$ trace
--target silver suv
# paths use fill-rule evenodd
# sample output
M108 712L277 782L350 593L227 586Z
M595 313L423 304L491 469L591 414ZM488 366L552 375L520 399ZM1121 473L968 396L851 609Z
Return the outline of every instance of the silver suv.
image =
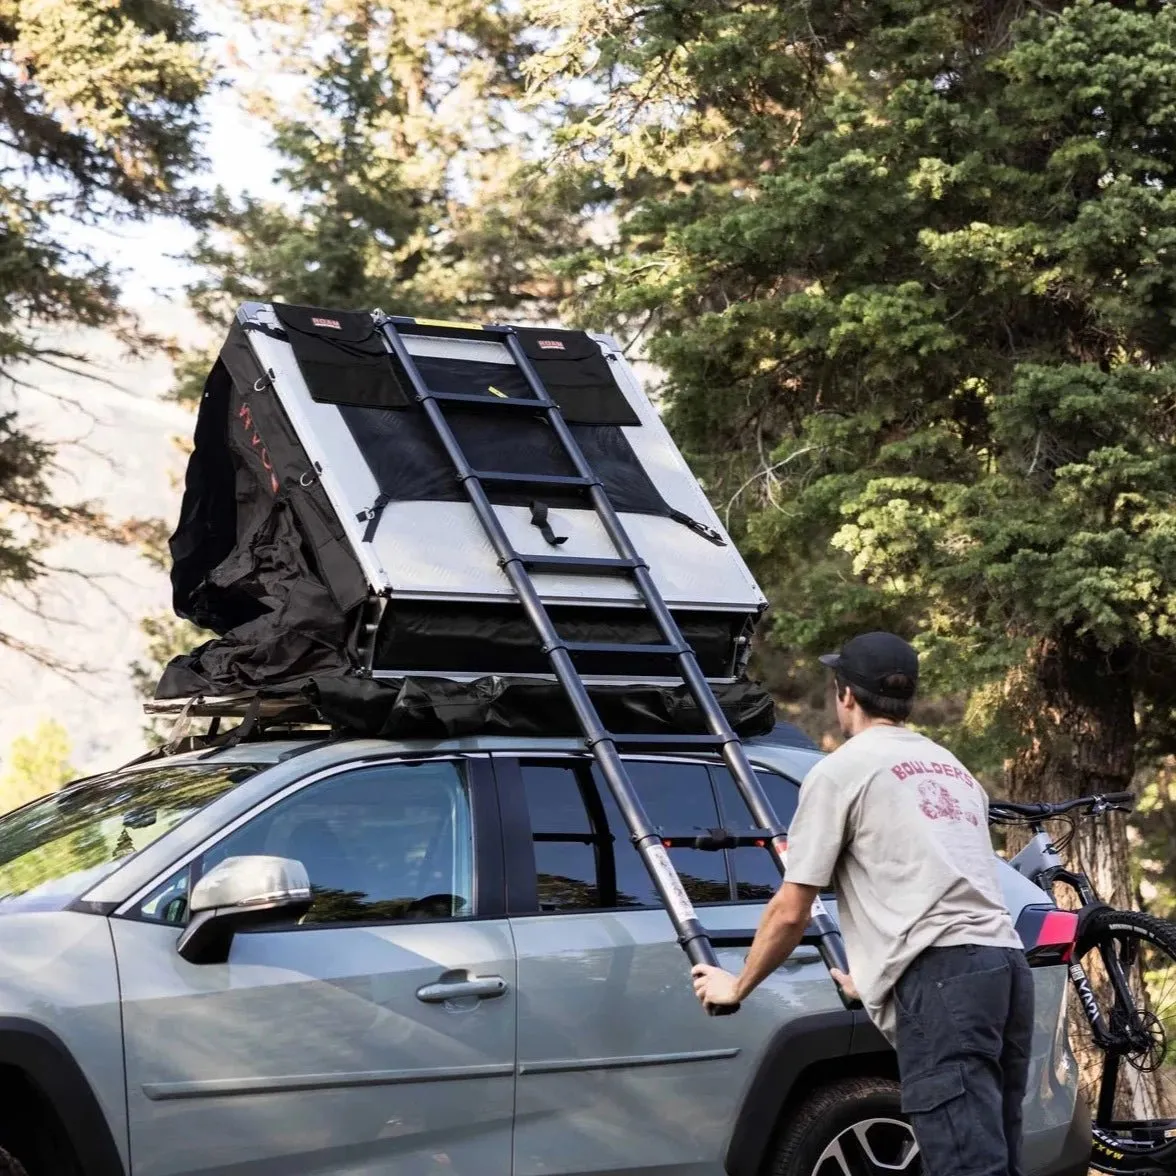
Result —
M693 998L685 960L592 761L574 740L481 739L427 744L297 737L154 758L79 783L0 820L0 1142L36 1176L177 1176L194 1172L258 1176L653 1174L817 1176L918 1173L918 1153L901 1113L894 1056L860 1013L845 1012L814 948L804 944L734 1017L708 1019ZM1035 942L1049 899L1005 866L1004 890L1036 967L1037 1023L1026 1117L1026 1169L1034 1176L1078 1176L1086 1170L1090 1139L1066 1042L1064 946ZM734 967L776 882L766 852L675 849L671 854L725 961ZM724 767L707 758L639 756L629 766L650 816L670 833L752 824ZM794 811L799 781L820 753L783 727L746 745L782 820Z

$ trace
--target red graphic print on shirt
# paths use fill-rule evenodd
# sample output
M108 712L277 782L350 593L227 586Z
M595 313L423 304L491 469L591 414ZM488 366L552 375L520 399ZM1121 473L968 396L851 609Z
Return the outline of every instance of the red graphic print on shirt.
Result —
M919 784L920 807L924 815L931 820L944 819L954 821L966 820L974 826L979 822L977 816L971 812L964 812L959 802L951 793L946 786L930 779L925 779Z

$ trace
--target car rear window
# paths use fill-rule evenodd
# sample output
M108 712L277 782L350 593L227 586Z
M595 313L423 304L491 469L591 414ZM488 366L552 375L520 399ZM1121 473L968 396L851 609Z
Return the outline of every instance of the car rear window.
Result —
M531 818L540 910L554 912L600 909L659 907L660 900L615 802L596 765L585 760L520 761L521 777ZM665 834L698 833L721 826L736 832L754 829L754 822L725 766L693 762L628 760L625 767L654 828ZM668 852L690 900L697 905L743 901L767 901L779 886L780 877L767 851L751 847L718 852L675 847ZM781 822L787 826L796 810L799 790L795 782L762 768L755 772Z

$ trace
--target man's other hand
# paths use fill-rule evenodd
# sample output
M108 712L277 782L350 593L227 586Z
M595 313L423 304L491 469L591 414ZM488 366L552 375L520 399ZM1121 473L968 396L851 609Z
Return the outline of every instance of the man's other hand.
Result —
M830 974L834 980L840 987L848 999L858 1001L861 999L851 976L840 971L839 969L834 968L830 970Z
M732 1005L740 1003L737 988L738 982L736 977L721 968L699 964L692 969L693 985L695 994L703 1005Z

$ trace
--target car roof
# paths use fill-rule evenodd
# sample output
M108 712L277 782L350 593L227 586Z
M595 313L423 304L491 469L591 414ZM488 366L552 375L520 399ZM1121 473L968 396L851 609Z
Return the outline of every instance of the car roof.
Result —
M144 765L164 761L170 764L205 763L271 765L314 751L315 759L342 760L358 755L387 754L512 753L531 751L562 752L584 752L584 739L567 736L542 737L538 736L480 735L438 740L405 739L399 740L372 739L354 736L316 738L308 732L309 737L251 740L220 748L209 748L178 753L142 761ZM770 733L742 740L748 749L787 748L818 752L818 745L794 723L778 722ZM697 753L684 748L681 753L663 752L659 755L681 754L697 759Z

